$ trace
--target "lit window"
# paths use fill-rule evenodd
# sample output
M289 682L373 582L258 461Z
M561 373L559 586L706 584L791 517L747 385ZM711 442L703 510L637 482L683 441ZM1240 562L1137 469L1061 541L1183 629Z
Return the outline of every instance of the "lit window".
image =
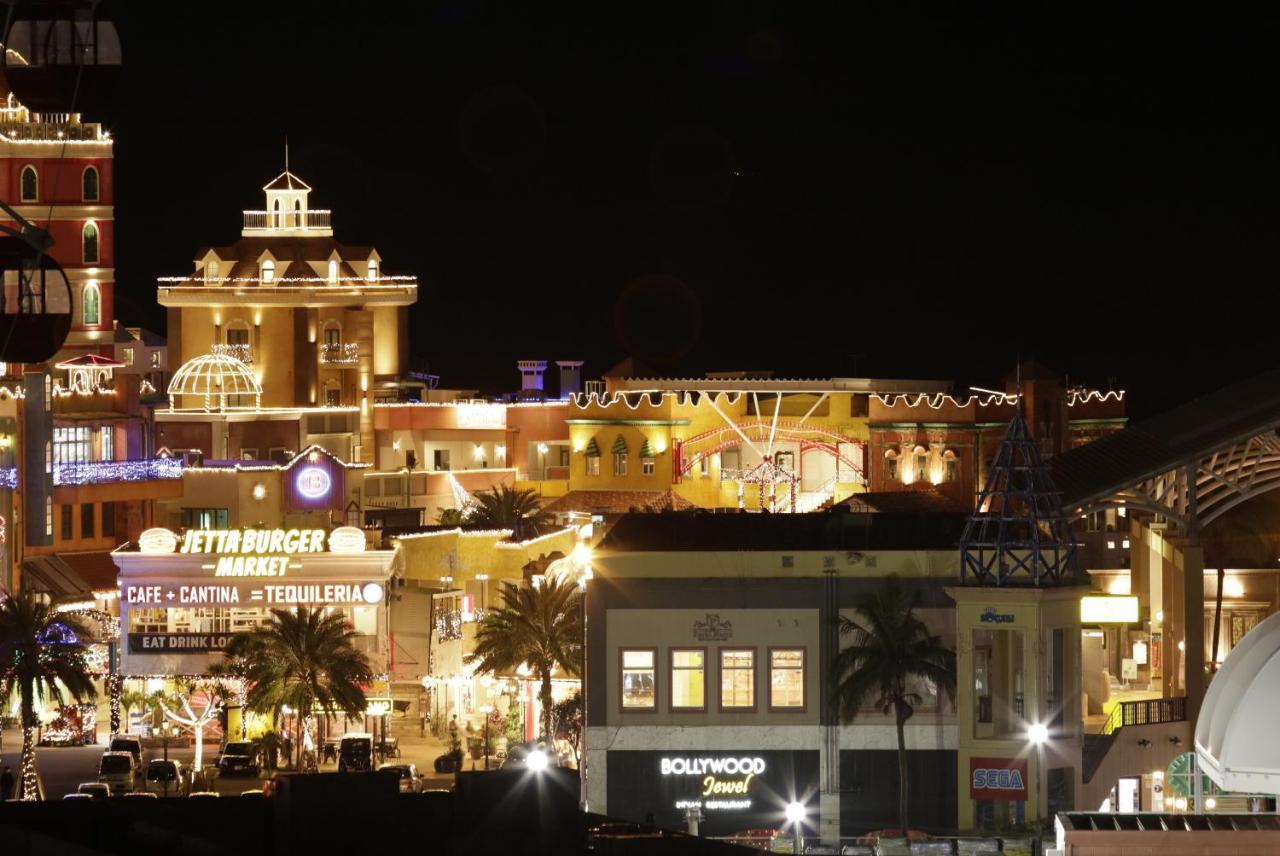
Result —
M754 691L755 685L755 649L721 649L720 654L720 708L725 709L753 709L755 705Z
M898 463L896 459L886 459L886 477L888 481L897 480L898 476Z
M1107 549L1115 549L1117 543L1113 540L1106 541Z
M613 472L615 476L626 476L628 467L627 458L627 453L613 453Z
M701 477L708 477L710 473L710 455L703 455L700 460L699 465Z
M219 262L216 260L210 260L205 267L205 275L206 281L215 280L219 277Z
M1121 543L1122 548L1126 550L1130 548L1130 540L1126 538Z
M53 534L53 501L51 496L46 496L45 521L46 537L52 538Z
M670 705L672 710L705 710L705 651L701 649L672 649L670 653L671 659L671 690Z
M132 366L134 361L134 348L122 348L121 350L122 360L126 366Z
M83 262L87 264L95 264L99 262L99 230L91 220L84 225L82 233L82 250Z
M621 690L622 708L626 710L656 710L656 651L652 649L622 650Z
M100 451L99 460L104 461L114 461L114 432L112 426L100 426Z
M150 363L152 368L160 368L160 355L159 351L152 351Z
M586 456L586 474L589 476L600 476L600 457L595 455Z
M230 327L226 330L226 339L228 345L233 345L248 346L249 342L249 331L247 325L244 326ZM244 322L239 323L244 324Z
M805 705L804 669L805 665L805 649L775 649L770 651L770 664L769 705L770 709L803 709Z
M271 260L263 260L261 268L261 281L264 283L272 282L274 278L275 266L274 262Z
M378 262L371 258L368 263L368 271L367 278L369 282L378 282Z
M28 165L23 168L21 175L21 201L25 202L38 201L38 174L34 166Z
M650 476L654 475L656 470L655 459L651 458L642 458L642 474L646 476Z
M326 345L331 345L336 346L341 344L341 329L332 323L324 329L324 341Z
M336 283L338 279L338 264L336 260L330 260L328 263L328 281L331 283Z
M91 280L86 285L82 294L82 323L87 326L95 326L101 323L100 302L100 291L97 283Z
M54 427L53 458L53 464L76 463L85 463L91 461L90 446L90 428L86 426Z
M99 177L97 169L92 166L88 166L84 171L82 178L82 197L83 201L99 201Z
M958 479L958 460L953 458L945 460L945 480L949 482L954 481Z

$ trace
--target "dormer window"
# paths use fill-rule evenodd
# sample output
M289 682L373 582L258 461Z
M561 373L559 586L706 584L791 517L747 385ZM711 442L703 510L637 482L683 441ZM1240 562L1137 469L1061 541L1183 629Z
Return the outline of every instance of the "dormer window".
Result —
M378 262L374 259L370 259L368 265L367 282L378 282Z
M331 259L328 263L328 279L329 283L336 283L338 279L338 264L336 260Z
M210 260L205 267L205 276L206 282L218 280L219 275L219 264L217 260Z
M274 281L275 267L274 261L268 259L263 261L261 267L261 282L265 284Z

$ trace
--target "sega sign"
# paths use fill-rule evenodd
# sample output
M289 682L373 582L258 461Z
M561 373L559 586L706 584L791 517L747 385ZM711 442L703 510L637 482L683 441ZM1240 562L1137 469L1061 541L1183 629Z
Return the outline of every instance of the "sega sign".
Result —
M977 800L999 800L1026 801L1028 797L1028 765L1026 759L974 757L970 759L970 797Z

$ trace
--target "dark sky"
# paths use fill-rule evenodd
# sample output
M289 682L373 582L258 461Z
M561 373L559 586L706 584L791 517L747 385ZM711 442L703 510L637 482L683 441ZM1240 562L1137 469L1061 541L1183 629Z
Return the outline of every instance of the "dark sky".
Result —
M1273 21L1157 16L1109 4L1063 11L956 4L748 2L567 4L461 1L449 3L312 3L124 4L119 22L126 58L124 81L106 119L117 138L119 316L161 328L154 277L188 272L196 247L235 240L241 208L262 206L260 187L280 170L286 133L294 170L314 186L313 207L333 208L339 241L378 246L388 273L417 273L422 287L412 319L412 351L449 385L504 391L517 384L516 358L585 358L590 378L631 351L678 373L745 368L808 376L923 376L994 385L1021 352L1084 382L1129 388L1132 414L1155 411L1232 377L1275 366L1277 213Z

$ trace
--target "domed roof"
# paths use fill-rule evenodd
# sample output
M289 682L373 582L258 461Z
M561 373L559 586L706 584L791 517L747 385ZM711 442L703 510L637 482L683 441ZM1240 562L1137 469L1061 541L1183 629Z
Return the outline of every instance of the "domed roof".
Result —
M196 357L183 364L173 375L168 388L171 410L203 410L252 409L260 407L262 389L253 372L239 359L228 354L214 353ZM186 401L179 401L180 396L188 397Z
M1280 793L1280 742L1274 739L1276 712L1280 707L1280 612L1261 622L1234 647L1210 684L1195 728L1195 746L1201 769L1224 790L1249 793Z

